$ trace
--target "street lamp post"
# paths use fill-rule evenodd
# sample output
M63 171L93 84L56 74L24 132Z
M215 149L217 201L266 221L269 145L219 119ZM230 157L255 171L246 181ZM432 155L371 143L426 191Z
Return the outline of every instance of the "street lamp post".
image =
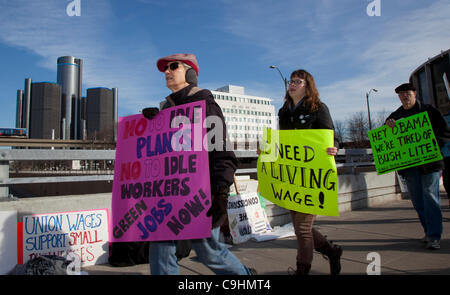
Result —
M370 91L366 93L366 98L368 114L369 128L370 131L372 128L370 113L369 102L369 96L371 92L372 91L376 92L379 91L375 89L371 89Z
M287 92L287 83L288 85L287 79L283 76L281 72L277 66L271 65L270 68L273 69L277 69L283 81L285 89L285 92Z

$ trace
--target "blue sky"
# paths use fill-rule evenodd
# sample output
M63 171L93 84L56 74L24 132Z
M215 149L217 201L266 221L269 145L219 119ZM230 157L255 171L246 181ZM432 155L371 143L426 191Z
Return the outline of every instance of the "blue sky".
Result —
M67 16L66 7L73 1L65 0L0 0L0 111L0 127L15 127L16 90L24 88L24 79L28 77L35 82L56 80L56 61L59 56L71 55L84 60L83 95L89 87L117 87L119 91L119 116L138 113L144 106L156 106L170 92L165 86L163 76L155 67L158 58L174 53L187 52L196 54L200 65L199 87L213 89L229 84L244 86L248 95L258 95L273 98L276 110L282 105L284 87L277 70L269 69L269 65L277 65L287 79L293 70L304 68L314 75L322 99L329 107L333 119L346 120L353 112L366 111L365 93L374 87L380 91L371 94L370 107L373 112L384 110L391 111L401 105L392 89L408 80L410 73L430 57L450 48L450 2L446 0L380 0L381 16L367 16L366 7L373 1L365 0L213 0L208 1L142 0L129 1L113 0L81 0L81 16Z

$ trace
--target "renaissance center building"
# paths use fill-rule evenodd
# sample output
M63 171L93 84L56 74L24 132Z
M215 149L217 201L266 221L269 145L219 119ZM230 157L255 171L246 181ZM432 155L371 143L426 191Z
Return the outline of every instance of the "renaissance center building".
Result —
M243 149L250 147L256 147L256 143L261 140L264 128L270 128L275 129L277 124L275 114L275 108L271 103L273 99L264 97L245 95L245 87L232 85L228 85L211 91L216 101L222 110L227 128L228 137L236 148Z
M77 139L81 138L81 126L79 118L81 117L81 105L82 71L83 64L81 59L69 56L58 57L57 64L58 68L57 73L57 84L61 86L61 92L62 96L61 100L62 108L62 112L61 117L63 121L62 134L62 139Z
M47 82L32 83L31 78L26 78L24 90L17 90L16 118L16 128L26 128L30 138L45 139L88 140L98 140L110 142L116 142L118 114L118 88L109 89L104 87L87 88L87 97L82 97L82 82L83 60L72 56L62 56L57 59L57 83Z

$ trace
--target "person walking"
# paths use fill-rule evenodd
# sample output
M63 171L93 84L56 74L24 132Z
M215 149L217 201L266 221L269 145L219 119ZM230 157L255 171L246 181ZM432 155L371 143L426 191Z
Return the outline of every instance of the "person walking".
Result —
M327 106L320 100L313 76L307 71L301 69L293 72L290 77L288 89L285 96L285 100L284 104L278 113L280 130L307 129L335 129ZM338 275L341 270L340 258L343 252L342 247L329 242L313 225L316 216L294 211L290 211L298 243L296 262L297 270L294 272L298 275L306 275L310 272L314 249L325 256L329 261L331 275ZM334 157L337 153L337 147L327 147L326 152Z
M444 162L441 160L397 171L406 181L407 188L413 204L425 233L423 240L427 249L435 250L440 249L440 242L443 229L439 190L440 172L444 167ZM450 136L449 128L441 113L431 105L425 104L416 99L416 88L410 83L403 83L394 90L397 93L402 105L395 111L389 115L385 122L387 126L393 128L397 120L411 116L423 112L427 112L431 123L434 134L440 147L444 146L449 140Z
M199 260L213 271L216 275L247 275L256 274L256 270L244 266L235 255L231 253L225 245L219 241L220 226L227 217L227 208L229 188L234 180L234 174L238 163L233 151L226 151L226 127L221 109L214 99L211 92L206 89L201 89L196 86L199 67L196 57L192 54L174 54L158 59L157 64L158 70L164 73L166 85L172 92L166 99L167 100L162 109L202 100L206 101L206 116L215 116L222 121L224 139L215 138L216 141L220 140L223 144L223 149L219 150L214 149L208 153L212 204L206 215L212 217L211 232L211 238L190 240L191 247L196 253ZM151 275L162 275L166 274L175 275L179 274L177 255L177 241L150 242L149 252L150 270ZM146 108L141 111L146 118L151 119L160 111L156 108Z

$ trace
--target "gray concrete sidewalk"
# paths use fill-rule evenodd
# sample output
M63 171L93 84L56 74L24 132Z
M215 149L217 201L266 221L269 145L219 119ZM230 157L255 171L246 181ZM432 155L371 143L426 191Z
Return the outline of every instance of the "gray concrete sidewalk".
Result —
M342 267L341 275L365 275L369 264L373 261L367 257L370 252L377 252L381 257L381 274L389 275L400 274L413 274L450 275L450 214L449 201L444 193L441 201L444 227L440 250L427 250L421 239L424 235L416 213L409 199L379 206L347 212L338 217L319 217L316 222L316 227L331 240L338 244L343 246ZM262 275L288 275L288 268L295 268L296 246L296 237L282 239L263 242L250 241L243 244L234 246L229 249L246 265L254 268ZM131 267L116 268L109 265L97 265L84 268L90 275L149 275L149 264L144 264ZM180 261L180 275L194 275L198 274L207 275L213 274L209 269L195 260L196 256L194 250L190 256ZM329 274L329 264L319 253L315 253L311 271L311 275L324 275Z

